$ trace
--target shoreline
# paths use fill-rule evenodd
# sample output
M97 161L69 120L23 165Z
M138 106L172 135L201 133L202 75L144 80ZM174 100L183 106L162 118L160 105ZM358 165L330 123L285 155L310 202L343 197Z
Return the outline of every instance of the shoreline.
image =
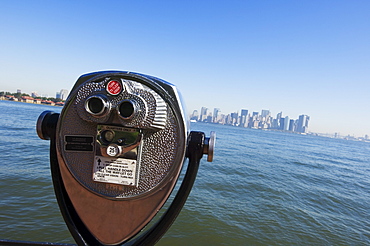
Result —
M64 102L55 102L47 100L37 99L23 98L13 98L15 97L7 98L6 96L2 96L1 98L0 96L0 100L3 101L17 102L24 103L40 105L55 106L59 107L63 107L64 106Z

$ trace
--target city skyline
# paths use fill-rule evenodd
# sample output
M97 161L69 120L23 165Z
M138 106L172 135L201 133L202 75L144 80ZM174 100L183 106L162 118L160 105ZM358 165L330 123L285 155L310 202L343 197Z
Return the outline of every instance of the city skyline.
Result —
M240 109L240 115L238 111L225 114L221 114L220 108L214 108L212 113L207 107L201 107L200 112L196 109L189 113L189 117L191 121L229 125L248 128L259 129L278 130L283 131L307 134L307 133L340 138L362 139L367 140L369 139L369 135L365 134L361 136L357 136L348 134L342 134L338 131L330 132L316 132L309 129L310 116L305 114L301 114L296 118L291 118L287 114L285 117L281 110L274 119L270 110L263 109L259 111L250 111L247 109Z
M222 114L220 108L214 108L213 113L206 107L201 107L200 113L195 109L190 116L190 120L209 123L213 123L236 126L241 127L247 128L262 129L269 129L293 132L302 133L309 133L309 129L308 131L310 117L307 115L299 115L298 119L293 119L288 116L283 116L282 112L278 113L275 118L274 118L269 110L262 109L260 114L259 111L250 111L247 109L241 109L239 116L239 111L227 114Z

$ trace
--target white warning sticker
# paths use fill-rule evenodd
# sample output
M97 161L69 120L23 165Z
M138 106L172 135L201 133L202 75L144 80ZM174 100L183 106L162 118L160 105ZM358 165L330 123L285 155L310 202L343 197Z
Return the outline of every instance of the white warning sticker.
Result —
M99 156L95 156L94 166L93 171L93 180L95 181L116 184L135 186L137 186L138 181L137 176L137 162L136 160L121 158L105 157Z

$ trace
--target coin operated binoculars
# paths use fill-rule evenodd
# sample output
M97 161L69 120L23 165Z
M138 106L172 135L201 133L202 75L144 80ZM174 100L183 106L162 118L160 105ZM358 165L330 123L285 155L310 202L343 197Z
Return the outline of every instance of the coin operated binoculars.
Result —
M188 132L185 114L176 86L151 76L127 72L105 71L83 75L76 82L60 114L49 111L42 112L37 123L37 133L41 139L51 140L50 153L51 170L54 188L61 212L72 235L78 245L151 245L156 243L164 234L178 215L188 196L195 180L200 160L204 154L208 154L208 161L212 161L215 141L214 131L208 139L203 132ZM185 158L189 158L186 173L178 190L171 203L161 217L149 228L143 229L154 217L168 199L176 184Z

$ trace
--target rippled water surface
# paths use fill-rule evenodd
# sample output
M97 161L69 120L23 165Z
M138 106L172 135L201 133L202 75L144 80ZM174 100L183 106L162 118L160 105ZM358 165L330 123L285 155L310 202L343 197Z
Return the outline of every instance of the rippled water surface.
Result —
M203 131L208 135L212 129L217 133L216 152L213 163L206 162L206 157L202 160L197 179L187 202L180 215L165 236L159 241L158 245L349 245L370 245L370 143L358 142L277 132L265 131L209 124L192 123L191 129ZM0 101L0 238L4 239L74 243L61 216L54 196L49 167L49 141L40 140L35 131L36 119L43 110L51 110L59 112L61 108L13 102Z

